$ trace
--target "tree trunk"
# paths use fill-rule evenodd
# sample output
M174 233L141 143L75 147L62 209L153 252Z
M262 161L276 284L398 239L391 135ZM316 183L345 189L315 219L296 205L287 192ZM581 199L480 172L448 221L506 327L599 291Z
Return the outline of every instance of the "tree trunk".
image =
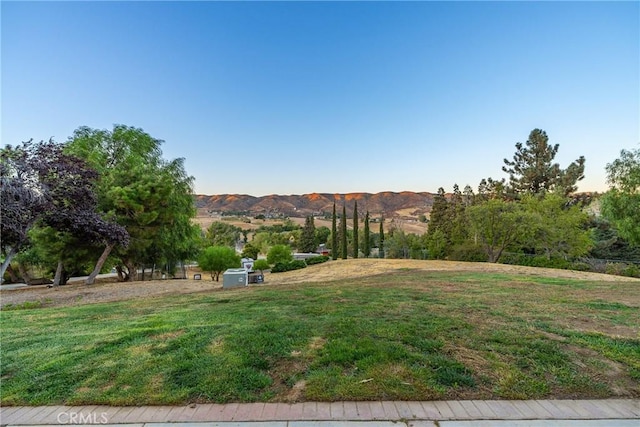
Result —
M122 282L126 281L126 278L121 265L117 265L116 267L116 271L118 276L118 282Z
M18 251L14 248L10 248L7 254L5 259L2 263L0 267L0 281L1 283L5 272L8 268L9 267L12 260L14 258ZM13 281L13 277L12 275L12 279Z
M129 260L125 260L124 263L128 270L128 275L127 280L128 282L132 282L136 280L137 276L137 270L136 266L133 262Z
M63 264L62 260L59 260L53 282L53 286L58 286L61 284L61 280L63 271Z
M102 254L98 260L94 269L85 282L86 285L91 285L95 283L95 278L99 273L116 243L109 243L105 248Z
M12 283L15 283L19 281L20 280L19 277L15 272L11 266L11 264L10 263L7 267L6 272L9 276Z
M27 270L24 265L24 264L19 262L18 264L18 268L21 276L25 284L30 285L31 283L31 278Z

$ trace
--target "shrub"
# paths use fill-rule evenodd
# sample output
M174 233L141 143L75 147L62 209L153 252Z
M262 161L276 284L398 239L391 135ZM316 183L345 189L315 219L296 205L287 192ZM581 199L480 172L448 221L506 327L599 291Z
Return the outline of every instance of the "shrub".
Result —
M622 274L625 276L632 277L636 277L640 278L640 266L639 266L635 264L630 264L623 270Z
M259 259L255 261L253 266L254 270L267 270L271 267L270 266L268 262L266 259Z
M330 259L332 259L328 256L323 256L325 255L321 256L317 256L310 258L309 257L306 261L306 265L313 265L322 263L326 262Z
M302 260L294 260L284 263L276 263L272 269L271 268L271 273L286 272L304 268L308 265Z
M293 260L293 257L291 249L288 245L274 245L268 252L267 257L267 261L272 265L280 263L287 263Z
M487 255L485 251L479 246L471 244L466 243L464 244L456 245L452 248L448 259L457 261L476 262L483 262L487 261Z
M587 263L578 261L571 264L571 268L572 270L581 271L592 271L592 267Z

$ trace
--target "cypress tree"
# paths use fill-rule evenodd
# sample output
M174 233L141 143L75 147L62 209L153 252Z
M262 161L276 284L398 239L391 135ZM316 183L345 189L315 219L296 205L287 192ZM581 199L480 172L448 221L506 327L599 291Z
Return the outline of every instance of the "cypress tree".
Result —
M343 211L341 221L341 254L343 259L347 259L348 255L347 233L347 229L346 222L347 221L346 214L346 207L347 206L343 205Z
M381 217L379 233L379 258L383 258L385 257L384 250L384 234L383 223L384 219L385 218Z
M357 201L355 201L354 211L353 226L353 256L354 258L358 258L359 247L358 224L358 220Z
M336 260L338 256L337 237L336 213L336 206L334 201L333 208L332 220L331 241L331 248L332 260Z
M364 224L364 245L363 252L365 257L368 258L370 255L370 239L369 218L369 212L367 211L365 215Z

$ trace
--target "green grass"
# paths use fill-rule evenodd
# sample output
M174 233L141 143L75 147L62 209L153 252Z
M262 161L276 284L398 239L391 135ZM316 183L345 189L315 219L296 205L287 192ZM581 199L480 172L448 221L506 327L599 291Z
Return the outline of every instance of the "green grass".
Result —
M2 405L89 404L181 404L189 402L242 402L287 400L295 383L301 390L300 400L338 400L480 398L594 398L615 396L640 397L639 284L633 282L603 283L479 273L433 273L402 271L388 275L326 283L264 287L59 308L29 307L2 312L1 381Z

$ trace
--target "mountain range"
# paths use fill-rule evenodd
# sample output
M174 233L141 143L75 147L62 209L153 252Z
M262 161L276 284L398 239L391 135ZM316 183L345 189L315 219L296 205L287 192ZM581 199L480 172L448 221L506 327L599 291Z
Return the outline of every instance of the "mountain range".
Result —
M434 194L427 192L404 192L356 193L337 194L329 193L315 193L299 195L281 195L255 196L234 194L212 195L195 195L195 202L196 206L200 214L227 213L241 213L247 215L252 215L304 217L310 215L323 215L331 214L334 202L339 213L344 205L349 213L353 212L356 200L358 205L358 212L362 215L367 210L373 215L414 217L429 212L433 203Z

